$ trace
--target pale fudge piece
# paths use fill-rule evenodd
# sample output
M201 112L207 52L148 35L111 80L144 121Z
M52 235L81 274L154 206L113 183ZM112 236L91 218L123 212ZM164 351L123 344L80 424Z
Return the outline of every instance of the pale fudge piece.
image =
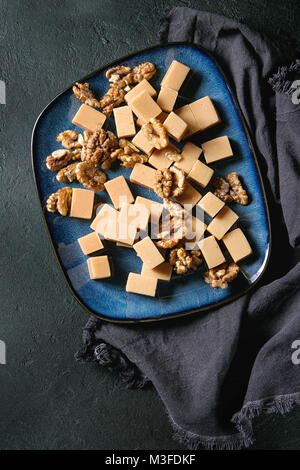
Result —
M195 246L203 236L207 227L207 225L201 220L196 217L192 216L191 218L186 225L187 230L186 234L184 238L187 244L186 249L193 249Z
M211 99L207 96L194 102L189 105L193 113L197 123L198 131L203 131L219 123L220 122L220 118Z
M97 232L92 232L78 239L78 242L82 251L84 255L87 255L103 249L104 249L104 246Z
M134 273L130 272L128 277L126 287L126 292L154 297L156 292L157 284L157 279L143 276L139 274Z
M104 183L105 188L107 191L116 209L120 208L122 204L125 204L134 202L134 198L128 185L124 177L120 176L115 178Z
M218 212L225 206L225 203L212 193L208 192L203 197L198 204L199 207L211 217L215 217Z
M202 149L194 144L190 142L187 142L184 146L181 152L181 157L182 157L180 161L174 163L174 166L184 171L185 174L188 174L191 170L193 166L198 159L202 152Z
M153 99L146 91L143 91L137 95L131 100L130 105L133 111L137 116L139 118L143 121L148 122L152 118L154 118L159 115L162 111L158 105Z
M209 269L211 269L225 262L225 258L216 240L212 235L201 240L198 244L199 247L204 258Z
M130 175L130 181L141 186L151 190L154 190L155 180L155 176L156 170L150 167L140 163L136 163Z
M133 247L138 255L141 259L150 269L154 268L164 262L164 258L154 243L148 235L147 237L136 243L135 243Z
M91 132L95 132L97 127L98 126L102 127L107 117L102 113L87 105L82 104L72 121L72 123L83 129Z
M172 266L167 262L163 262L158 266L152 269L151 269L145 264L143 264L141 274L143 276L169 282L171 278L172 272Z
M152 155L151 154L155 147L153 145L141 130L135 135L136 136L132 139L132 143L137 147L143 152L148 155Z
M171 112L166 119L163 124L166 130L171 137L178 142L180 142L187 128L187 123L181 118L176 114L173 112Z
M229 140L227 136L222 136L205 142L201 144L202 146L204 156L207 163L211 163L228 158L232 157L233 155L232 149Z
M185 183L185 187L182 195L179 196L175 199L182 205L189 205L191 208L195 206L199 201L202 197L202 195L191 185L186 181Z
M240 261L252 254L252 250L250 245L246 237L241 229L237 227L237 229L231 231L226 234L225 235L222 240L226 247L234 262L238 263Z
M188 104L181 107L174 111L177 115L187 123L187 128L184 134L183 139L185 139L193 135L198 132L199 132L199 128L198 124L189 104Z
M163 209L163 205L161 203L139 196L137 196L135 203L141 205L145 206L150 212L150 223L155 225L158 224L160 218L162 214Z
M130 104L133 98L143 91L145 91L153 98L157 95L156 91L149 82L145 79L143 79L143 80L133 87L129 92L125 94L125 101L129 104Z
M157 103L163 111L169 112L173 111L174 106L178 95L177 91L167 87L168 86L162 86L159 94L157 99Z
M111 277L111 272L109 260L107 255L103 256L92 257L87 260L87 261L89 273L91 279L102 279Z
M111 206L107 204L103 204L100 209L95 218L90 226L90 228L98 233L103 236L104 236L107 231L108 224L111 220L115 221L115 225L117 223L118 215L119 217L119 212L117 211Z
M136 134L134 121L132 111L129 106L124 106L113 109L116 128L118 137L121 138L125 138L133 136Z
M119 214L117 226L117 232L116 236L113 240L121 242L127 245L133 245L136 237L137 231L137 226L135 218L131 210L134 206L131 204L126 204L121 207Z
M161 86L165 86L177 91L179 91L179 90L183 83L190 70L190 68L182 63L175 60L173 60L166 73L161 83Z
M208 226L207 228L208 232L215 236L219 240L221 240L225 234L232 226L237 220L238 216L236 213L226 206L224 206L222 210L218 213Z
M197 160L194 164L191 170L188 174L188 178L190 179L197 184L204 188L207 186L212 177L214 173L214 170L200 161L201 160Z
M163 170L170 167L174 161L168 158L166 155L169 152L176 151L180 154L180 150L175 146L169 143L168 146L163 149L159 150L156 149L151 155L148 161L148 163L152 165L155 169Z
M78 188L74 188L72 191L72 197L70 213L70 217L74 217L78 218L89 219L92 217L94 204L94 191Z
M137 197L135 202L131 207L130 211L130 215L132 218L132 223L134 223L137 229L139 229L143 231L146 231L150 217L150 210L145 204L141 203L138 202L138 198Z

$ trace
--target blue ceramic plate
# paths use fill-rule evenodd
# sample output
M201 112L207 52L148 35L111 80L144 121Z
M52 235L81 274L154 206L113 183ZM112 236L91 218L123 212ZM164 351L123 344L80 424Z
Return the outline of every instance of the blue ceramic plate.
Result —
M255 254L240 264L243 274L225 290L213 290L203 280L203 269L183 276L174 275L170 283L159 282L157 296L152 298L125 292L126 281L129 272L140 273L142 264L133 250L106 243L107 251L113 259L115 270L112 280L97 281L89 279L86 258L82 253L77 242L78 238L90 232L90 221L71 218L49 213L44 210L47 197L65 184L58 183L54 174L46 168L45 157L59 146L56 140L57 134L66 129L80 130L70 122L81 104L74 96L71 87L59 95L47 106L38 119L33 132L32 145L33 168L39 196L52 244L67 281L77 299L92 313L107 320L116 321L129 321L154 320L205 310L231 300L246 292L261 276L267 264L270 246L270 235L268 213L264 191L255 155L239 110L222 72L211 56L200 48L187 44L173 44L154 47L119 60L103 68L80 81L88 80L97 97L102 96L108 88L105 72L107 68L117 64L133 66L148 61L156 63L157 71L151 82L158 91L160 82L173 58L189 66L193 72L180 91L181 95L176 104L176 108L204 96L208 95L214 100L222 121L220 125L190 139L195 144L223 135L229 136L233 146L234 156L232 160L212 165L217 175L226 176L229 172L234 171L241 175L246 184L250 197L250 204L246 206L233 205L240 218L238 224L245 230ZM159 200L153 192L129 183L134 195ZM131 170L116 165L107 174L110 179L123 174L128 182ZM99 201L110 202L109 197L105 191L96 195ZM113 118L109 118L109 127L114 130ZM71 183L75 188L78 183Z

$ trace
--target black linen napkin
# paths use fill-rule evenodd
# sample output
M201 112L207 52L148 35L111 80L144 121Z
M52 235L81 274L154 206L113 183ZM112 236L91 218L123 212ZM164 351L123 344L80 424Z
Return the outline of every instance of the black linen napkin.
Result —
M202 446L211 449L238 449L249 446L253 441L252 418L260 413L287 412L296 404L300 404L300 294L299 290L300 268L298 247L300 239L300 195L299 186L300 170L300 94L297 81L300 77L300 59L284 66L288 57L259 34L232 20L214 14L183 8L173 8L165 19L160 39L164 41L187 41L199 44L211 52L222 67L230 82L241 108L255 146L267 193L270 210L273 242L269 266L260 284L247 295L221 308L206 313L169 321L130 326L110 324L91 317L84 330L84 347L75 355L78 360L93 361L118 371L125 382L132 387L143 387L147 381L152 382L164 403L176 438L193 450Z

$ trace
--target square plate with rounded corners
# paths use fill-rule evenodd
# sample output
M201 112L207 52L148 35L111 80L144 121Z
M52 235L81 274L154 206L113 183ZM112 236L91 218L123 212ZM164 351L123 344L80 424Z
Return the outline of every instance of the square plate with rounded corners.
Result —
M109 86L104 72L113 65L125 65L134 66L147 61L155 63L158 71L150 81L159 92L159 84L171 62L175 59L189 66L192 72L181 88L175 108L207 95L213 99L221 118L222 123L189 139L196 144L226 134L231 140L235 157L230 160L212 164L215 174L223 177L235 170L245 182L250 198L250 203L246 206L233 205L239 216L239 226L245 231L255 254L239 264L243 273L225 290L213 290L203 279L203 268L182 276L173 275L170 283L158 282L157 297L153 298L125 292L125 287L129 271L140 273L142 264L132 249L116 247L114 243L106 242L107 251L114 261L114 276L109 280L96 281L89 278L87 266L87 257L82 254L77 239L90 232L90 221L65 217L45 211L45 203L49 195L65 185L56 180L55 173L47 170L44 158L59 146L56 141L57 133L67 129L82 131L71 122L81 103L73 94L71 87L56 97L40 115L34 127L32 139L32 162L38 193L52 244L68 284L76 298L91 313L105 320L124 322L145 321L163 319L209 309L239 297L251 288L262 275L267 264L270 250L270 227L267 203L258 165L251 142L240 111L223 73L211 55L198 46L184 43L177 43L155 46L115 61L79 81L88 81L97 96L102 96ZM116 164L107 173L109 179L122 175L129 181L130 170ZM153 192L129 183L134 195L159 200ZM96 200L110 202L108 194L104 192L96 193ZM108 120L110 129L115 130L112 115ZM77 187L78 183L72 183L72 187Z

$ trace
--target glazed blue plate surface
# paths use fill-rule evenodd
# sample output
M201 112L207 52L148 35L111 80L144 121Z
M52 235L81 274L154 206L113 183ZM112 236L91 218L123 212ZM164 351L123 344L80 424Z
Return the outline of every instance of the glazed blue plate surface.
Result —
M109 86L105 75L107 68L113 65L128 65L132 67L147 61L156 63L157 73L150 81L158 92L160 82L171 62L175 59L189 66L192 72L181 89L175 108L202 97L209 95L213 100L221 117L222 123L201 134L188 139L198 145L205 141L225 134L230 138L234 153L234 158L211 165L216 175L225 177L229 172L235 171L242 176L250 197L250 202L248 206L232 205L233 210L240 216L238 224L245 232L253 249L253 255L240 264L243 273L225 290L214 290L202 280L204 267L198 271L182 276L173 275L169 283L159 282L155 299L125 292L126 281L129 272L141 273L142 263L132 249L116 247L114 243L106 242L106 250L113 262L114 272L112 279L98 281L89 279L87 264L87 257L82 254L77 239L91 232L90 225L91 221L72 218L46 212L44 208L48 196L67 184L59 183L56 179L56 174L46 169L45 158L60 146L56 141L57 133L67 129L82 131L71 122L81 103L73 94L71 87L54 99L40 115L33 131L32 146L33 167L39 196L52 243L67 281L77 299L92 313L108 320L117 321L129 321L154 320L209 309L244 294L261 276L267 264L270 246L270 237L268 213L262 182L253 149L238 108L222 72L210 55L195 46L184 44L175 44L151 48L115 62L88 77L88 81L97 96L102 96ZM129 183L134 196L139 195L159 201L154 193L129 182L130 170L116 164L107 174L109 179L123 175ZM97 201L111 203L108 194L104 191L95 194ZM108 120L110 130L115 131L113 119L111 116ZM78 183L72 183L72 187L79 187Z

